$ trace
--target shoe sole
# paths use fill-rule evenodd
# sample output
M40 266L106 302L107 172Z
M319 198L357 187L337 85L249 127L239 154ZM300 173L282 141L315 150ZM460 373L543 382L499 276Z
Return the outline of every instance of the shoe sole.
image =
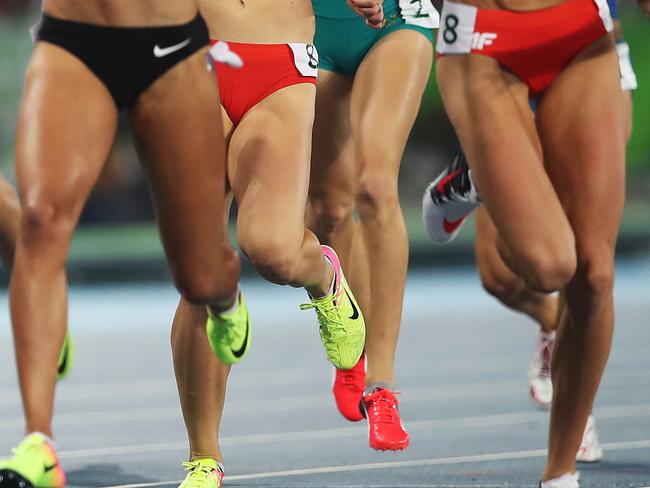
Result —
M11 470L0 470L0 485L4 488L34 488L33 484L29 481L16 472Z
M396 447L378 446L374 446L371 444L369 444L372 449L376 451L382 452L391 451L402 451L408 448L410 444L410 441L405 444L406 445Z
M576 458L576 462L583 463L593 463L601 461L603 457L603 451L602 449L598 449L593 455L584 457L580 457L580 453Z

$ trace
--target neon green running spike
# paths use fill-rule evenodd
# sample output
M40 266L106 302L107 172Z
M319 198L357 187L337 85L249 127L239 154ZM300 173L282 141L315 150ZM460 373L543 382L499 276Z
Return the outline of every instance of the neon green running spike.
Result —
M54 447L46 437L39 433L33 433L24 438L17 448L13 449L13 458L0 460L0 486L11 488L65 488L65 474L61 467Z
M68 376L72 368L74 356L74 344L71 336L67 330L62 348L60 354L57 366L57 380L60 381Z
M221 488L224 474L222 469L217 461L211 458L199 458L188 462L184 462L183 466L187 472L186 478L178 488Z
M301 310L315 309L320 327L319 327L321 339L329 359L336 368L346 370L353 368L359 360L364 349L365 343L365 324L363 315L344 277L338 257L332 248L322 245L324 256L331 262L335 272L333 292L322 298L311 298L311 303L300 305Z
M248 310L241 291L240 291L237 305L233 311L226 312L215 315L209 312L206 328L209 344L216 356L225 364L230 365L237 363L243 359L249 349L250 341L250 322Z

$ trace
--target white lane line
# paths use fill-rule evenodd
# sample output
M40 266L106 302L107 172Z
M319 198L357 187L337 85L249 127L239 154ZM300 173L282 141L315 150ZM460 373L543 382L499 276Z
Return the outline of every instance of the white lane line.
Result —
M485 462L511 460L542 457L546 456L546 449L527 450L439 458L358 464L354 465L340 465L268 472L229 476L227 480L232 481L262 479L266 478L287 477L320 474L338 473L369 470L405 468ZM650 440L645 440L602 444L604 450L609 451L650 448ZM103 488L143 488L179 484L183 480L171 480L171 481L122 485L116 485Z
M472 429L484 427L498 427L525 424L533 422L547 422L547 416L538 412L528 411L482 416L475 416L416 421L408 422L408 428L411 433L424 431L451 429ZM347 438L366 435L367 430L365 426L332 429L312 430L292 432L260 434L224 437L219 441L222 446L259 445L286 442L298 442ZM149 453L168 451L182 451L187 449L187 441L142 444L62 451L58 453L61 459L66 459ZM639 404L641 405L607 407L596 409L595 414L599 420L604 419L624 418L650 415L650 404Z

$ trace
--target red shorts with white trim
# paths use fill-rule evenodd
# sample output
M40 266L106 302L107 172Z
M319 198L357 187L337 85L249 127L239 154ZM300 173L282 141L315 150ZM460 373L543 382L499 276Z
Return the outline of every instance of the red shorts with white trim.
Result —
M566 66L583 50L613 29L613 23L606 0L568 0L557 6L540 10L521 12L492 9L482 9L445 0L439 30L436 50L439 57L451 54L480 54L494 58L505 68L512 72L528 85L533 95L543 92Z
M316 84L318 71L318 54L314 45L301 43L277 44L248 44L227 41L227 48L239 57L244 64L240 68L221 62L215 62L218 82L220 90L221 102L232 122L237 125L247 112L265 98L287 86L304 83ZM210 40L213 46L220 41Z

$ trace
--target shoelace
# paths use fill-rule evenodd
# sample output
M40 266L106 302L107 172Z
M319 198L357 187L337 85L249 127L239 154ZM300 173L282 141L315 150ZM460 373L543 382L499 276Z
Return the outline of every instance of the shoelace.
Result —
M439 204L445 201L453 200L456 195L464 196L471 191L472 185L469 176L469 167L466 158L462 152L454 158L448 169L447 174L443 180L431 190L431 196L434 202Z
M318 313L327 319L329 323L327 328L329 336L333 339L341 338L347 335L342 317L339 309L335 301L340 294L340 290L339 292L317 300L310 303L300 304L300 310L306 310L315 309ZM322 325L321 317L319 315L319 321Z
M392 392L383 389L379 389L370 395L366 400L368 410L371 414L377 423L386 423L391 424L395 422L395 414L398 402L396 396L400 394L399 392Z
M203 482L209 479L212 473L215 468L205 465L200 462L189 461L191 462L183 462L182 464L187 472L191 473L191 475L186 486L192 488L201 488Z

